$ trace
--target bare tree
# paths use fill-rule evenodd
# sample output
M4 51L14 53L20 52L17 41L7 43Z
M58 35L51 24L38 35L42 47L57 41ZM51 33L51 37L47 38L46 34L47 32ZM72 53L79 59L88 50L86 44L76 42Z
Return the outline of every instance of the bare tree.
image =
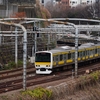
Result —
M67 15L67 11L69 8L68 9L66 8L67 9L63 8L64 7L59 4L55 4L54 6L51 2L48 2L46 5L46 7L49 11L51 14L51 16L57 18L58 17L62 18L60 17L66 17Z
M62 17L77 18L94 18L92 19L96 18L100 18L100 8L99 4L100 6L100 1L98 0L98 2L93 3L95 4L87 5L83 6L85 5L78 5L77 7L71 8L70 7L65 9L61 8L64 7L59 5L60 4L54 5L53 6L51 2L49 2L47 3L46 7L49 11L51 13L51 17L60 17L58 18Z

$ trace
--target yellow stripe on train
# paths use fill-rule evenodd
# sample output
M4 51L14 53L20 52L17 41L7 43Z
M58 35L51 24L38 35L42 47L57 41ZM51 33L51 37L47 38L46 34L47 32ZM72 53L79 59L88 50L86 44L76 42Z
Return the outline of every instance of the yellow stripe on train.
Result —
M70 63L74 61L71 59L66 61L68 63Z
M85 57L82 57L82 60L85 60Z
M95 54L95 57L98 57L98 54Z
M53 62L53 65L56 65L56 62Z
M58 64L64 64L64 61L59 61Z
M36 65L50 65L50 62L35 62Z
M91 58L93 58L93 55L90 55L92 56L88 56Z
M78 61L82 60L80 59L82 58L78 58Z
M88 56L86 56L86 59L88 59Z

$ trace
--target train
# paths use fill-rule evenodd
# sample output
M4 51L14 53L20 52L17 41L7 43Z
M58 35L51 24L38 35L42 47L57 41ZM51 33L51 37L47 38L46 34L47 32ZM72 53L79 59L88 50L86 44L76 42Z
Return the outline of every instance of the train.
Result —
M59 68L66 65L66 67L70 65L75 64L75 47L65 46L60 46L62 47L58 47L50 50L42 51L37 51L35 54L35 62L34 62L36 70L36 74L51 74L53 71L53 69L58 68ZM83 44L78 47L78 51L77 58L78 63L86 62L90 61L94 59L99 59L100 57L100 44L88 43L84 43L86 44Z

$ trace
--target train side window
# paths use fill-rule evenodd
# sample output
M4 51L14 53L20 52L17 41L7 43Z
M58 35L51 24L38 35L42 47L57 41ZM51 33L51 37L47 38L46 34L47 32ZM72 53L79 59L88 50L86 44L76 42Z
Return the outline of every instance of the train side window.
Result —
M71 59L71 53L68 54L68 59Z
M78 53L78 57L80 57L79 52Z
M99 47L98 49L98 55L99 53Z
M88 49L87 54L89 57L89 51Z
M90 54L88 55L91 55L91 51L90 49Z
M99 55L100 53L100 47L99 49Z
M56 61L58 61L58 54L56 57Z
M94 53L94 48L92 51L92 56Z
M83 51L83 58L85 55L85 51Z
M60 55L60 61L64 60L63 59L63 55Z
M90 50L88 50L88 55L90 55Z
M92 56L94 53L94 48L92 51Z
M91 55L93 55L93 50L91 50Z
M99 51L99 55L100 53L100 47L98 51Z
M75 53L72 53L72 57L74 60L75 56Z
M91 50L89 50L89 57L91 54Z
M87 57L88 55L87 49L85 53L86 55Z
M93 50L90 50L90 55L93 55Z
M97 49L93 49L93 54L95 54L95 50Z
M88 56L88 51L86 49L86 56Z
M53 56L53 61L55 61L55 56Z
M65 57L63 57L65 61L66 57L66 54L62 55Z
M97 53L99 53L99 48L97 48Z
M93 55L95 53L95 49L93 49Z
M98 51L99 51L99 55L100 53L100 47Z
M87 52L87 55L89 55L89 49Z
M87 56L87 51L85 51L85 56Z
M80 57L82 57L82 52L80 52Z
M84 55L84 51L82 51L82 58Z

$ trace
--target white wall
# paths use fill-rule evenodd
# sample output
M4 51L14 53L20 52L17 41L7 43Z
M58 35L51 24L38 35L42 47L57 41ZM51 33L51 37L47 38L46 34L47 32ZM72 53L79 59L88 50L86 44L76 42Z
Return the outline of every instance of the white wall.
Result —
M80 0L70 0L69 3L71 7L75 7L80 4Z
M40 0L40 3L44 6L46 6L47 3L50 2L53 4L54 4L56 0ZM44 3L41 2L44 1Z
M92 4L96 1L94 0L81 0L82 5L83 4L87 4L85 5L89 4Z
M81 4L84 5L89 5L95 3L95 0L70 0L69 3L71 7L75 7Z
M2 5L3 4L3 0L0 0L0 5Z

